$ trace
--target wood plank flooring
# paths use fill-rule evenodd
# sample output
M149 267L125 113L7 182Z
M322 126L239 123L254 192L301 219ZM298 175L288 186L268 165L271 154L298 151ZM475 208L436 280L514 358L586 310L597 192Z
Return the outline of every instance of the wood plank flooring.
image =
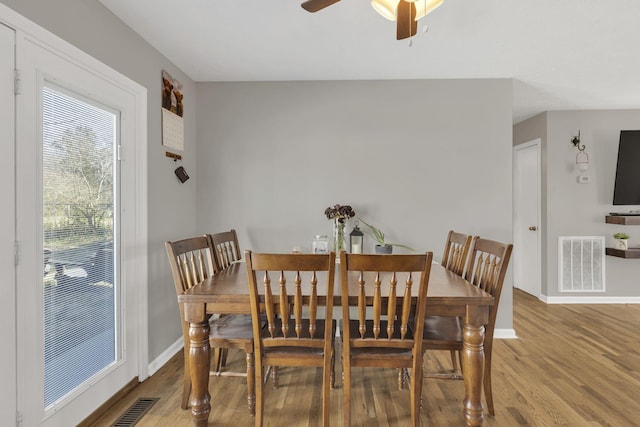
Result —
M485 414L485 426L640 426L640 305L547 305L520 291L514 289L514 324L519 340L498 340L494 343L493 384L496 417ZM352 407L353 426L406 426L410 423L408 390L398 390L395 369L354 369ZM320 399L320 370L312 368L280 368L280 388L267 387L265 426L317 426L321 424ZM180 410L182 367L182 351L152 377L140 384L97 422L97 426L110 426L138 397L157 397L161 398L137 425L142 427L155 426L191 426L190 411ZM462 403L464 389L462 381L425 379L423 390L422 426L463 426ZM240 378L212 378L210 385L212 397L212 412L209 425L222 426L253 426L254 418L248 415L246 403L246 382ZM332 425L341 426L343 393L338 374L336 388L331 395ZM445 370L451 366L447 352L431 352L426 354L425 365L428 370ZM230 368L242 369L244 358L241 352L230 351Z

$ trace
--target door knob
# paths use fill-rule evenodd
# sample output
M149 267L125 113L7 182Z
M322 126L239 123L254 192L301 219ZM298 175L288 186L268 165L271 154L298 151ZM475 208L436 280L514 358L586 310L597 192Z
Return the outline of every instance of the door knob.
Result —
M529 226L528 230L529 229L531 231L536 231L537 229L537 227L535 226Z

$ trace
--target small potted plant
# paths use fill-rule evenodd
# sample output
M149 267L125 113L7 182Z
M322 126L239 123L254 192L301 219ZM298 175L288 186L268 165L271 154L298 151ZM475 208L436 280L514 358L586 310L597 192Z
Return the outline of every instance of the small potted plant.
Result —
M616 249L625 250L629 249L628 248L628 240L629 236L627 233L623 233L619 232L620 233L615 233L613 236L616 241Z
M367 228L369 230L365 230L377 243L375 247L376 254L391 254L394 246L402 247L412 251L416 251L414 249L408 246L400 244L386 242L384 233L379 229L373 225L369 224L360 218L358 218Z

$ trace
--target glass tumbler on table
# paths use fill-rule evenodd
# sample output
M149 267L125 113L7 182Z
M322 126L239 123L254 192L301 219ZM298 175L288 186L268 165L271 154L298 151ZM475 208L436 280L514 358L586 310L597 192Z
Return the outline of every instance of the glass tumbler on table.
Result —
M312 253L317 254L324 254L328 253L328 239L327 235L316 235L312 243Z

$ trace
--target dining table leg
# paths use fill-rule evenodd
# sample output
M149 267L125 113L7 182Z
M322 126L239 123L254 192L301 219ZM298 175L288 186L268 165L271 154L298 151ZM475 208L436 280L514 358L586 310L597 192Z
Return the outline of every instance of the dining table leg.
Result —
M190 370L192 385L191 399L192 413L192 420L196 426L207 426L211 407L210 402L210 395L208 390L209 378L210 349L209 340L210 328L208 320L198 322L190 322L189 337L190 335L190 347L189 356Z
M484 366L484 351L485 325L488 319L488 307L478 306L467 306L463 330L463 340L462 363L464 375L465 397L463 402L464 406L464 415L466 426L470 427L481 426L483 423L483 417L482 390Z

